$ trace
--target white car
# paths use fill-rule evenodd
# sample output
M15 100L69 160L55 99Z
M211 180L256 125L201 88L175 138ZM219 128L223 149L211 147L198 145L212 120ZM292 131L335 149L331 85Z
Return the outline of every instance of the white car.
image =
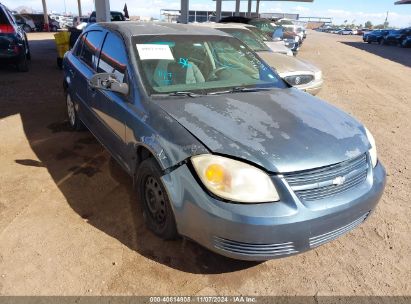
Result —
M305 38L305 27L299 24L296 24L297 21L289 19L284 18L277 21L273 24L273 26L277 26L279 25L283 27L289 31L293 32L299 37L299 41L297 41L295 42L301 43Z
M344 30L340 30L338 33L338 34L343 35L356 35L358 31L357 30L349 29L342 29Z

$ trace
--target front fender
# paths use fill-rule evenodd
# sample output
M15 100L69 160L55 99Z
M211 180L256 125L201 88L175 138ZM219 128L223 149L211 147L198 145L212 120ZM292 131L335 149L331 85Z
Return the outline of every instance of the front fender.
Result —
M143 147L150 151L153 156L157 159L158 163L163 171L169 170L180 164L188 158L194 155L209 153L209 150L195 137L178 122L158 106L154 104L150 104L147 108L147 114L141 114L139 119L134 119L127 124L126 129L126 138L131 149L134 157L139 148ZM135 171L138 162L135 161L133 169Z

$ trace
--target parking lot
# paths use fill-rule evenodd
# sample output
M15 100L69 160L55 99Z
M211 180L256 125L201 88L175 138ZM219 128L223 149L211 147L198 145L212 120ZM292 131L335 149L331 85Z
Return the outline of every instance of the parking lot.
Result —
M131 186L131 180L88 132L72 133L66 120L62 84L62 72L56 68L56 54L53 36L47 33L35 33L28 35L33 57L30 73L18 73L11 67L1 67L0 75L0 295L193 295L336 295L411 295L411 226L410 183L411 143L411 49L364 44L359 36L340 36L310 31L298 57L312 62L322 69L324 76L324 86L319 96L351 114L367 125L376 138L380 158L387 170L388 180L384 195L372 217L358 228L337 240L301 255L260 263L250 263L232 260L216 255L187 240L163 242L145 228L141 210Z

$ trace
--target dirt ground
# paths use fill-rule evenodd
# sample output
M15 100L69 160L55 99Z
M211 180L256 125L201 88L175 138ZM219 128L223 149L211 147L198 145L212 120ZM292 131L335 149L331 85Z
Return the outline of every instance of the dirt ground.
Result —
M73 133L69 131L65 118L61 71L56 68L56 55L51 34L29 34L33 60L30 73L17 73L11 68L0 68L0 295L275 295L411 295L411 209L410 200L411 128L411 49L363 44L360 37L345 37L322 33L310 32L298 57L306 59L318 65L323 70L325 81L320 97L350 113L366 124L376 138L380 159L388 171L388 181L385 193L373 216L365 223L350 233L315 250L295 256L261 263L247 263L228 259L212 253L189 241L163 242L151 234L144 226L139 205L131 189L131 180L110 158L108 154L88 132Z

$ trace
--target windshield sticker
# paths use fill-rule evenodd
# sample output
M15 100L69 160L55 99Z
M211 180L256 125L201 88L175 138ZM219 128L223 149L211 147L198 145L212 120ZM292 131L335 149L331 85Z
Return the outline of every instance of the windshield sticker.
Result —
M157 72L159 79L160 77L159 82L163 85L171 85L172 81L172 73L168 72L164 70L160 70Z
M170 47L169 45L155 44L136 44L137 49L140 57L140 60L174 60L174 58L171 52Z
M180 64L182 68L187 68L191 66L192 66L189 62L187 58L179 58L179 64Z

